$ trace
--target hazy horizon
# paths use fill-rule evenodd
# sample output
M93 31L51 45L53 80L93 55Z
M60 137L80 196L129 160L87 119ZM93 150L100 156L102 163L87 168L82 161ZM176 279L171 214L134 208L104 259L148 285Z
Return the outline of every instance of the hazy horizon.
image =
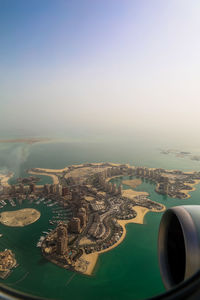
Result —
M200 19L200 1L173 0L165 1L151 0L126 1L110 0L94 1L90 0L62 1L49 1L0 0L0 120L1 136L60 136L89 138L110 136L114 139L127 137L157 141L185 144L193 143L196 147L200 145L197 138L199 130L200 62L200 43L199 39Z

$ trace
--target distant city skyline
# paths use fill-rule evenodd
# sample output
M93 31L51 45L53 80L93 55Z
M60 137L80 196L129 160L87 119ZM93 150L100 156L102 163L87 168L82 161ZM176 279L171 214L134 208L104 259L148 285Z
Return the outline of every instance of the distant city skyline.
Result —
M0 120L1 134L32 135L48 135L60 133L71 136L88 136L97 134L102 135L106 132L114 135L139 134L151 133L154 137L161 136L194 139L199 132L200 88L199 82L200 74L200 42L199 38L200 22L200 4L198 0L187 1L183 0L153 1L137 0L101 0L49 1L0 0Z

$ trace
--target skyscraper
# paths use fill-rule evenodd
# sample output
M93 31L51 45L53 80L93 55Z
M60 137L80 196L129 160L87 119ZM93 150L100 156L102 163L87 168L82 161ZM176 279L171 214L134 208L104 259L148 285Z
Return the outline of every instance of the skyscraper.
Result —
M57 254L60 255L64 255L66 252L68 248L68 241L67 228L65 224L64 223L60 223L57 228Z
M35 193L36 187L34 183L31 183L30 186L30 193Z
M78 212L77 216L80 220L80 222L81 228L86 226L87 220L86 210L84 208L80 208Z
M68 225L69 226L69 230L73 233L80 233L81 227L80 220L79 218L75 218L75 217L71 219Z

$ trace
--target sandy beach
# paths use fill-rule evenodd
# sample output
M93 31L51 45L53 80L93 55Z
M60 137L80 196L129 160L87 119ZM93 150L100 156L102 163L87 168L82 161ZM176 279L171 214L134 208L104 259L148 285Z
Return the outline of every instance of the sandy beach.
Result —
M146 196L150 195L146 192L141 191L137 191L130 189L126 189L128 190L122 190L122 196L125 197L132 199L137 196L142 195Z
M2 223L4 225L12 227L23 227L33 223L37 221L40 217L40 212L35 209L29 208L24 208L26 209L22 209L14 211L10 211L2 212L0 215L0 223Z
M98 258L98 253L96 252L89 254L84 254L81 256L81 260L82 259L88 262L87 269L84 273L86 275L91 275L97 262Z
M125 229L126 224L133 223L140 224L144 224L144 217L147 213L151 211L152 212L161 212L165 210L166 208L165 206L161 204L163 206L162 210L158 210L153 208L154 209L150 209L140 206L133 206L132 208L137 212L137 216L135 218L127 220L120 220L116 221L123 227L123 233L121 237L115 244L108 248L100 251L96 253L103 253L109 251L114 248L116 247L122 242L126 235L126 227Z
M88 201L92 201L96 198L89 196L85 196L85 200Z
M140 185L142 184L142 180L140 179L133 179L131 180L123 180L122 183L123 184L127 185L134 189L135 188Z
M120 175L119 175L114 175L116 176L109 177L105 179L107 183L108 182L112 179L115 178L120 177Z
M38 175L50 176L53 180L54 185L55 184L59 184L59 181L57 176L53 174L46 173L40 172L28 171L29 174Z
M40 168L35 168L36 170L40 172L55 173L55 172L58 173L62 173L63 171L67 171L68 169L68 167L66 167L62 169L54 169Z
M191 187L192 187L192 190L184 190L184 189L180 191L186 194L188 199L189 198L191 197L190 192L195 191L196 190L195 185L199 184L200 182L200 180L193 180L196 182L194 184L188 183L186 184Z
M119 245L124 239L126 235L126 224L133 223L140 224L144 224L144 218L147 213L151 211L152 212L163 212L166 208L164 205L160 204L163 207L162 210L153 209L149 209L141 206L133 206L133 209L137 212L137 216L135 218L128 220L118 220L117 222L122 226L123 230L122 236L120 238L115 244L108 248L100 251L89 254L84 254L81 258L89 262L87 270L84 274L89 275L91 275L95 267L98 257L101 253L104 253L109 251L113 249Z

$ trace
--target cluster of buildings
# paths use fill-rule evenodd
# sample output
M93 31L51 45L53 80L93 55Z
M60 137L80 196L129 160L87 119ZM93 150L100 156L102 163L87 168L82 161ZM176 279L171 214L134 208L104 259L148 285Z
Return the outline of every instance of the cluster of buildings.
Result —
M61 224L58 219L58 225L56 229L48 234L44 240L41 247L44 256L53 262L63 266L73 268L75 261L82 252L89 253L102 250L108 248L119 240L123 232L122 227L117 223L116 219L124 218L133 218L136 214L130 207L130 199L122 197L122 186L116 186L116 184L109 183L109 179L115 176L126 175L133 175L133 168L130 168L126 165L111 166L103 164L98 166L93 173L89 172L85 178L79 178L80 185L77 184L77 177L70 176L66 176L67 180L63 180L61 175L59 178L62 184L56 185L45 185L43 189L46 195L54 193L62 198L68 196L66 203L72 210L72 217L66 222ZM92 171L95 166L90 165ZM94 200L87 201L87 197ZM84 165L82 168L90 166ZM72 168L69 170L72 172Z
M11 250L7 249L1 252L0 253L0 278L5 279L8 277L11 272L13 268L17 267L17 264L14 253Z
M139 177L146 178L148 178L154 181L159 181L157 180L161 179L162 175L165 171L164 169L151 169L143 167L137 167L135 170L135 175Z
M116 186L116 184L113 184L107 180L107 178L103 173L102 175L101 173L97 175L97 182L100 186L102 190L108 193L115 195L121 195L122 193L122 185L119 185L119 187ZM120 173L119 175L121 175ZM117 176L116 174L115 176Z
M189 184L188 186L187 183L194 184L194 180L199 179L200 179L200 173L196 172L189 174L190 173L185 173L179 170L167 171L163 169L150 169L142 167L137 167L135 170L135 174L137 177L144 178L148 179L156 183L156 189L155 187L156 192L161 193L159 194L167 195L173 198L177 198L182 199L187 197L186 193L183 192L183 190L192 190L192 188Z
M74 247L70 239L71 235L69 235L70 230L75 228L73 225L71 229L69 229L69 224L68 227L65 223L61 222L60 222L56 228L50 233L48 235L44 240L41 247L43 255L49 260L58 265L65 268L73 268L77 259L83 254L83 250L79 248Z
M76 214L68 223L68 227L70 232L72 233L79 234L86 226L88 219L87 212L85 208L83 207L81 207Z
M67 198L68 200L72 200L73 196L69 188L65 186L63 186L60 184L45 184L43 188L44 195L48 196L49 195L58 195L58 196Z
M47 205L52 206L47 201L52 201L59 204L61 210L55 220L49 224L57 224L56 228L47 234L42 242L41 247L43 255L49 260L65 268L74 268L76 262L84 252L87 254L95 251L99 251L108 248L117 242L120 238L123 232L123 228L118 224L117 220L122 219L126 220L134 218L137 214L133 209L133 205L138 205L149 208L162 209L162 206L150 200L145 196L139 196L133 199L122 196L122 186L110 183L109 181L112 177L119 176L135 176L150 180L156 183L156 191L160 193L182 198L186 195L180 191L185 187L184 183L188 182L192 183L200 174L185 174L182 172L171 171L171 172L161 169L152 169L140 167L131 167L127 165L117 165L106 163L100 164L88 164L77 166L71 166L58 176L59 184L46 184L42 186L36 186L34 182L29 182L25 184L21 181L16 185L9 187L5 187L7 195L14 198L21 197L44 198ZM62 222L61 216L65 214L70 209L70 216ZM34 173L37 173L37 169L33 169Z

